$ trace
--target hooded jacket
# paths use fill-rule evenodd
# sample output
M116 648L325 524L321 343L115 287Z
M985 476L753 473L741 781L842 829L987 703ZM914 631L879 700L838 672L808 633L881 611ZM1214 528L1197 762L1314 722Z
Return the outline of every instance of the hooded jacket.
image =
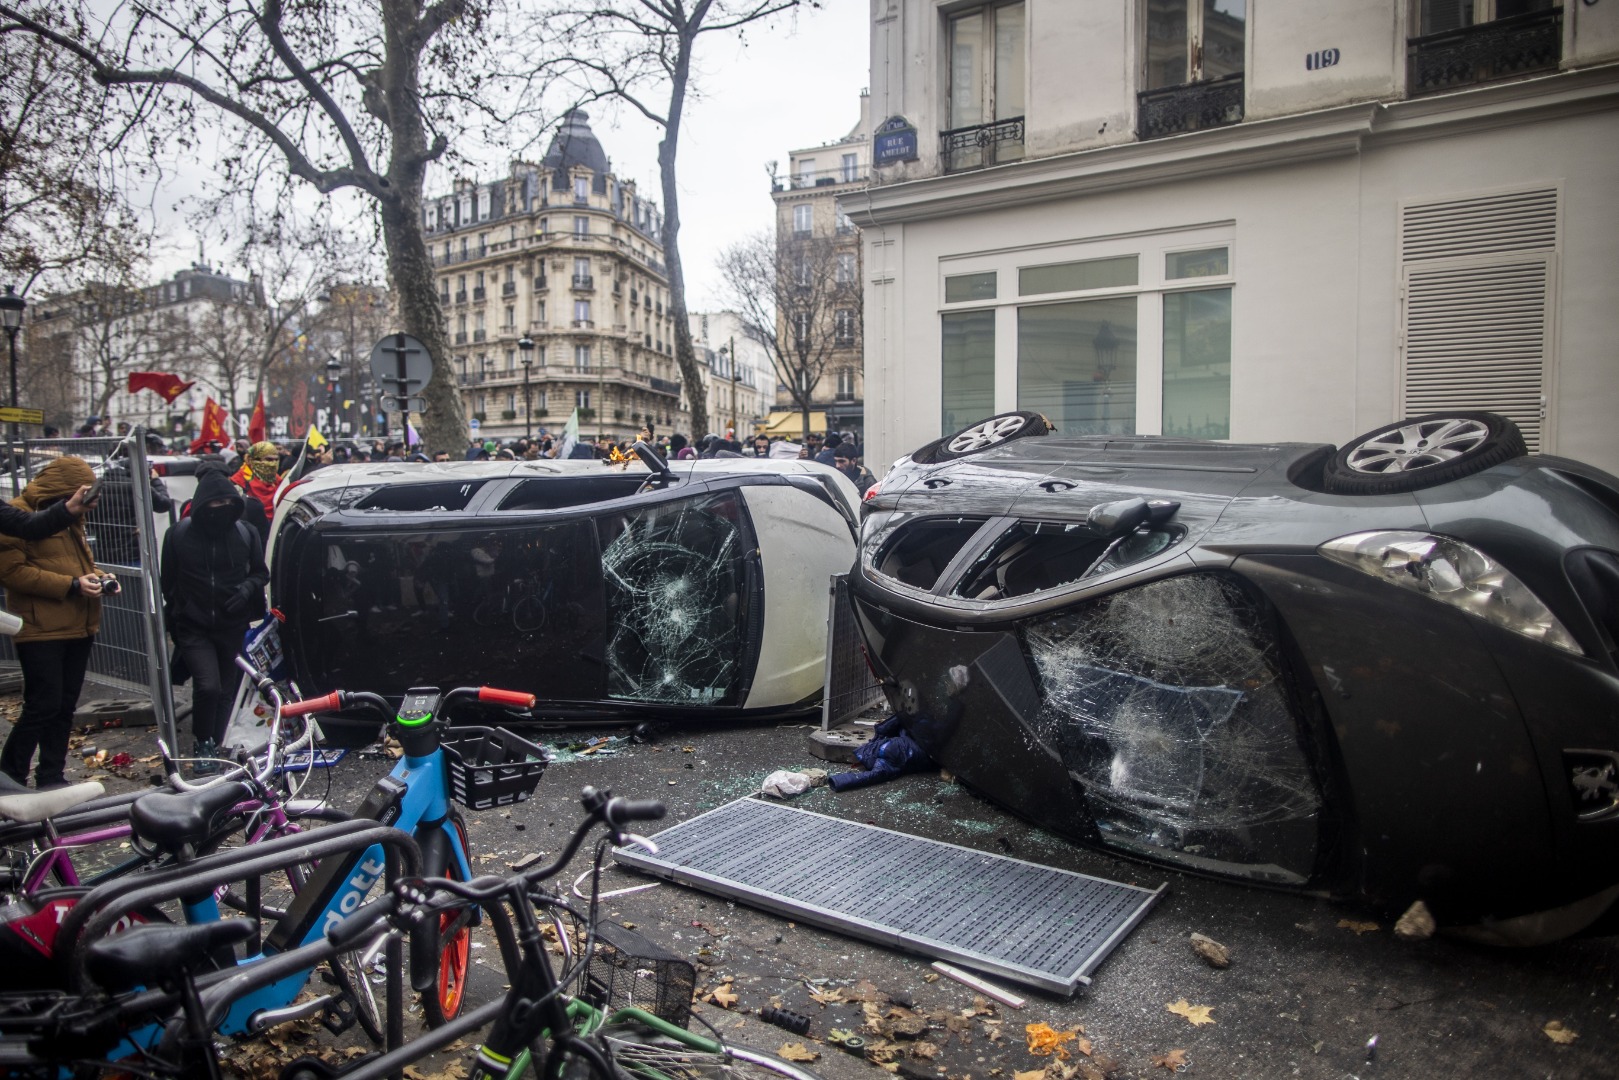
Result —
M75 521L67 528L40 539L0 538L0 583L7 591L7 607L25 622L16 638L20 642L78 639L94 635L99 628L101 599L79 594L75 579L98 571L88 545L82 521ZM67 456L48 462L10 505L22 511L36 511L68 499L79 487L94 482L94 472L82 458Z
M243 495L223 472L211 469L201 472L189 515L166 532L162 548L160 583L170 629L178 636L188 629L203 632L244 628L264 611L263 592L269 577L257 531L240 523L245 504ZM209 507L210 501L227 500L223 507Z

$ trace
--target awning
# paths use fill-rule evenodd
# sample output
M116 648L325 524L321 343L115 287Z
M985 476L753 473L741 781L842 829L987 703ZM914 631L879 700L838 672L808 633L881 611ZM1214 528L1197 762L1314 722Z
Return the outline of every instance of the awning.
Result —
M756 435L796 437L803 435L803 414L799 411L772 411L763 424L756 427ZM825 411L810 411L810 431L824 433L829 429Z

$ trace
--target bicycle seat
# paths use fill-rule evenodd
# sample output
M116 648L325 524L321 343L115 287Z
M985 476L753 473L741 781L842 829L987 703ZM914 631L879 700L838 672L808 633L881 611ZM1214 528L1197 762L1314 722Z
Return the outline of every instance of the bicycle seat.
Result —
M101 796L104 792L103 784L93 781L42 790L31 790L17 785L7 777L7 783L0 786L0 817L13 822L31 823L47 819Z
M225 814L239 802L251 797L253 789L239 781L230 781L194 791L175 793L155 792L138 799L130 809L130 822L136 837L170 854L178 854L185 845L195 846L212 834Z
M85 949L85 970L91 979L110 993L121 993L139 986L159 985L179 975L197 970L210 964L216 952L252 937L258 925L249 919L228 919L189 925L144 924L90 943Z

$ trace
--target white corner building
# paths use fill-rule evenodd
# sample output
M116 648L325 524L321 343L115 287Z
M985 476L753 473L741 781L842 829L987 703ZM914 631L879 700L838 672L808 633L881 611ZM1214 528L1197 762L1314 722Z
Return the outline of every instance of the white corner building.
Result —
M1397 417L1457 409L1494 409L1518 422L1530 447L1619 471L1619 358L1611 315L1619 274L1619 4L1571 0L1332 0L1310 4L1235 0L1017 1L872 0L871 80L875 167L869 188L840 196L863 238L866 458L875 470L933 438L1000 410L1043 411L1063 433L1113 432L1259 440L1343 441Z

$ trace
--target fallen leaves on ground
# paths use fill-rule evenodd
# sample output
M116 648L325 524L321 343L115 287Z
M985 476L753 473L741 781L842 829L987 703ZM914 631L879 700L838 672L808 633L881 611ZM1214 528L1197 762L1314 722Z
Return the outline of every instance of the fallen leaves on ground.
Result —
M1210 1014L1213 1006L1201 1005L1192 1005L1183 998L1171 1004L1166 1004L1167 1011L1182 1016L1195 1026L1215 1023Z
M840 1003L844 1000L839 989L828 991L811 990L809 994L811 999L823 1005L835 1004Z
M424 1071L413 1065L405 1066L404 1075L411 1080L464 1080L469 1074L465 1066L455 1062L450 1062L444 1069L430 1073Z
M1067 1060L1070 1056L1066 1043L1073 1042L1083 1042L1084 1046L1076 1046L1082 1053L1089 1054L1090 1046L1088 1040L1080 1040L1080 1030L1058 1031L1045 1022L1026 1024L1025 1031L1028 1052L1036 1056L1049 1056L1055 1053L1061 1060Z
M1542 1031L1548 1038L1557 1043L1566 1045L1572 1043L1579 1037L1578 1033L1567 1027L1561 1021L1553 1019L1547 1022Z
M1361 934L1378 931L1381 927L1376 922L1341 919L1336 924L1338 928L1351 930L1357 934Z
M909 1050L910 1056L917 1059L930 1061L936 1059L939 1053L939 1047L931 1042L921 1040L912 1044Z
M1425 940L1433 936L1436 930L1436 922L1430 911L1422 900L1416 900L1401 916L1394 926L1394 933L1397 938L1408 941Z
M1187 1051L1183 1049L1173 1049L1163 1055L1153 1055L1152 1064L1157 1067L1161 1067L1171 1071L1180 1071L1189 1065Z
M728 980L712 990L707 996L706 1000L729 1010L739 1000L738 996L734 991L732 980Z
M777 1056L791 1062L813 1062L819 1059L820 1052L808 1048L804 1043L785 1043L777 1050Z

